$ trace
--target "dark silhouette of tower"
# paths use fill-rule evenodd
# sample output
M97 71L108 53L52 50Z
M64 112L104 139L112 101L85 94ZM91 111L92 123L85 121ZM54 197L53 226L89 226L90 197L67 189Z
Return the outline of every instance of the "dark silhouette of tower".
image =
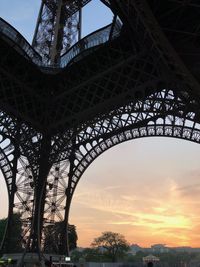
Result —
M70 205L77 184L87 167L102 153L113 146L125 141L146 136L166 136L184 139L200 143L200 120L199 40L199 17L200 5L199 1L161 0L101 0L113 13L113 23L83 38L81 36L81 9L91 1L84 0L42 0L32 46L10 25L1 18L0 23L0 130L0 167L5 179L8 190L9 202L9 214L5 239L11 241L2 243L2 249L9 252L9 242L12 242L12 229L13 211L21 212L22 228L21 245L25 252L43 253L45 232L50 227L56 232L56 221L60 220L64 224L59 232L59 254L68 254L67 229Z

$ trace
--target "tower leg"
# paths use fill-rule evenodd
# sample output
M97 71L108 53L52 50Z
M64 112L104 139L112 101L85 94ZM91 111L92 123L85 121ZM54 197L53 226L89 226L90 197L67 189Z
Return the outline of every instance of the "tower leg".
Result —
M69 158L70 167L69 168L68 181L68 185L66 191L66 197L65 214L64 221L63 238L63 249L67 256L69 256L69 231L68 233L69 217L70 208L72 197L72 182L74 171L75 152L73 145L75 143L73 139L72 144L72 152Z
M36 181L35 182L35 193L34 208L35 206L31 235L30 252L34 252L39 254L40 256L41 248L41 240L43 221L44 208L45 204L46 187L46 183L48 174L51 167L51 165L49 162L49 157L51 146L51 142L49 138L43 137L43 139L41 143L41 150L39 162L38 167L38 177Z
M61 244L62 244L61 248L60 253L65 255L68 256L69 256L69 231L68 233L69 225L69 216L71 201L72 200L67 198L66 203L65 210L65 214L63 226L62 236L62 240Z
M18 163L20 152L19 153L20 133L20 125L17 125L15 140L14 151L12 154L13 156L13 160L9 163L12 163L10 165L11 169L9 170L12 174L12 181L8 190L9 205L8 210L8 216L6 225L5 232L1 245L1 252L11 253L15 252L19 252L22 248L22 244L20 238L20 233L19 231L19 236L17 236L16 230L21 227L20 215L16 214L15 215L13 211L14 207L14 200L17 188L16 187L16 180L18 168ZM4 149L9 149L9 144L6 148ZM9 160L7 157L7 161L9 162Z

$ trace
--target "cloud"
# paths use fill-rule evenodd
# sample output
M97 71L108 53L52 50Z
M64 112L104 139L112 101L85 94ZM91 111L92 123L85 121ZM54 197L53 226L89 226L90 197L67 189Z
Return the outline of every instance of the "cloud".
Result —
M75 198L75 205L79 205L82 210L88 210L91 217L87 219L91 222L88 225L87 220L81 220L82 229L84 228L84 224L95 231L95 224L100 233L106 230L116 231L120 232L126 236L128 233L128 241L134 243L141 242L141 245L146 245L163 242L174 246L180 245L196 244L192 241L197 239L195 234L198 230L198 227L194 228L198 224L199 216L194 216L194 209L188 212L189 206L188 202L184 197L182 193L187 188L185 185L181 187L178 181L169 175L165 181L164 186L160 189L158 185L154 186L154 179L151 185L154 190L151 190L147 187L140 187L140 191L138 191L139 185L133 189L131 189L129 184L123 184L122 189L117 185L109 185L105 188L101 187L95 187L90 184L87 188L82 187Z
M180 193L181 193L182 196L186 197L190 197L194 198L195 197L199 197L200 193L200 183L196 183L196 184L189 185L177 188L175 189Z

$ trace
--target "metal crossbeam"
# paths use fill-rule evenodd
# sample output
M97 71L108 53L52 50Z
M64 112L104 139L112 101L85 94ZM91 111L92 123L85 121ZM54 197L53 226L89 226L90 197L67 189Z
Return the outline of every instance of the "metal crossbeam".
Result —
M59 57L67 51L77 40L81 38L81 10L83 6L90 2L90 0L84 0L80 1L76 0L45 0L47 1L42 1L37 24L33 40L33 46L38 53L42 56L44 63L59 63Z

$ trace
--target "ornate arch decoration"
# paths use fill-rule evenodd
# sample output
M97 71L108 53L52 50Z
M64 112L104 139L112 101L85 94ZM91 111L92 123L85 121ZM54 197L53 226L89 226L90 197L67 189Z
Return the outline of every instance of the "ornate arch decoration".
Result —
M176 106L179 101L179 98L172 98L173 93L167 90L162 90L164 91L154 94L154 97L148 99L146 103L142 101L125 107L123 110L119 110L110 117L96 123L94 127L88 127L78 134L80 135L76 137L75 146L75 156L72 165L73 166L72 173L70 173L70 158L69 151L63 156L64 160L61 160L52 172L48 179L48 195L46 200L47 206L46 212L49 219L51 218L53 223L55 220L55 215L61 219L59 220L67 220L71 202L74 192L79 181L85 171L96 158L109 149L124 142L145 137L168 137L181 139L191 141L200 144L200 123L196 122L194 112L182 113L181 109L177 110ZM166 105L162 105L164 101L173 108L169 107L166 113ZM69 146L70 153L73 153L73 148ZM150 99L152 100L152 104L147 104ZM57 190L57 194L54 194L54 190ZM70 191L69 195L67 194L68 190Z
M148 125L143 127L131 129L112 136L105 140L100 140L100 142L92 144L87 143L86 147L82 147L81 150L83 149L85 150L85 154L77 164L74 171L74 177L73 175L74 185L72 195L78 183L78 182L85 171L96 158L109 149L117 145L130 140L137 139L145 137L170 137L175 138L182 139L194 142L200 144L200 128L193 129L187 126L183 127L178 125L162 124L158 124L156 125ZM83 151L80 153L84 153Z
M95 159L104 152L114 146L123 142L144 137L154 137L159 136L176 138L191 141L196 143L200 143L200 125L197 114L198 112L192 109L190 103L186 104L181 100L179 96L175 95L172 90L165 89L154 93L145 100L138 101L129 105L113 114L111 116L97 123L93 127L85 129L77 138L77 143L76 158L74 162L73 176L72 180L71 195L72 196L79 180L84 172Z
M75 153L73 165L72 178L70 188L71 197L80 178L88 166L102 153L113 146L126 141L133 139L150 136L166 136L189 140L198 143L200 142L200 125L198 105L193 97L189 97L187 93L184 89L178 91L171 89L163 89L158 90L158 80L149 86L145 87L140 95L137 90L133 95L136 97L130 97L130 103L110 112L85 125L81 125L79 132L77 131L66 132L59 141L55 140L55 148L64 146L55 162L68 162L70 157L71 153ZM147 88L149 94L146 95Z

